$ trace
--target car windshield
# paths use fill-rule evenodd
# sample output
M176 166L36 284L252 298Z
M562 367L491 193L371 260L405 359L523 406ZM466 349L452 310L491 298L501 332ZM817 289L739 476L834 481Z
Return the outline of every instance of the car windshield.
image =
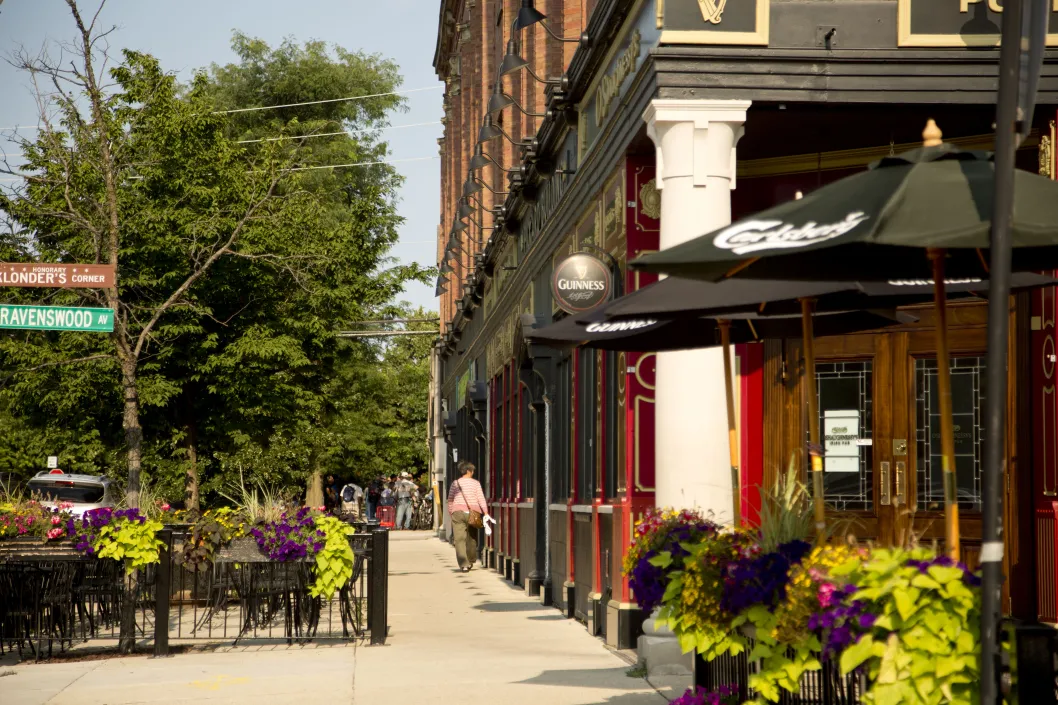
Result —
M72 482L49 482L31 481L28 485L28 489L31 496L39 496L46 501L91 504L100 502L104 495L104 487L97 485L76 484Z

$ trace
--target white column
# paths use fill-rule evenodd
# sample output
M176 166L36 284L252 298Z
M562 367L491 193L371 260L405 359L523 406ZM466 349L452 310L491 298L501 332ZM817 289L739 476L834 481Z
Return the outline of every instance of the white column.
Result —
M720 348L663 353L657 355L656 398L656 503L658 507L697 508L713 513L717 521L730 522L733 517L722 354ZM656 147L657 185L661 192L660 248L666 249L731 223L731 190L735 189L736 149L751 101L745 100L682 100L654 99L644 114L648 132Z

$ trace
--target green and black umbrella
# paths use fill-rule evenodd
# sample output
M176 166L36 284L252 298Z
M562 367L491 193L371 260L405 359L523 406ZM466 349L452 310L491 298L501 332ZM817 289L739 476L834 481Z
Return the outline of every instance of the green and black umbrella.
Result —
M604 313L592 311L534 330L527 336L534 342L561 349L580 346L611 351L642 352L665 352L713 347L723 345L723 328L728 325L731 344L758 342L765 339L783 339L801 337L801 316L764 316L751 313L732 313L719 320L711 317L639 318L615 320L606 318ZM867 311L849 311L821 313L816 316L817 335L843 335L917 321L914 316L893 310L878 309Z
M736 526L741 525L741 494L739 474L739 449L735 423L730 348L732 342L754 342L764 339L795 338L803 334L803 322L799 316L763 316L751 312L729 313L722 319L695 317L682 317L659 320L648 318L616 320L606 318L606 309L611 304L533 331L526 336L535 342L558 348L581 346L613 351L659 352L723 346L726 407L728 425L734 520ZM915 317L892 310L871 310L867 311L843 311L820 314L816 317L818 333L822 335L841 335L877 329L916 321Z
M949 555L959 557L958 507L955 494L954 451L944 278L986 278L995 180L994 164L989 153L960 150L942 142L940 131L932 120L927 124L922 148L875 162L868 170L823 187L804 198L785 203L669 249L641 257L630 264L635 269L714 281L735 277L758 279L853 280L932 279L937 313L938 385L941 419L941 463L945 482L946 536ZM1015 177L1012 231L1013 271L1038 271L1058 267L1058 182L1019 170ZM815 408L814 374L808 374L810 448L814 488L818 496L822 485L822 454ZM814 370L811 316L814 301L808 296L801 301L807 370ZM821 521L822 503L817 498L817 524Z
M730 312L751 311L765 315L791 315L800 313L802 298L815 299L815 311L852 311L875 308L888 309L931 302L934 295L934 283L930 280L894 280L886 282L816 282L773 280L728 279L720 282L711 282L672 276L646 286L636 291L616 299L592 311L611 319L648 318L660 320L693 316L718 317ZM945 287L948 300L985 297L990 283L986 278L946 279ZM1058 284L1058 279L1033 273L1021 273L1011 276L1011 291L1018 291Z
M932 263L921 254L924 249L945 250L945 273L950 278L987 278L987 254L995 167L988 153L960 150L947 144L922 148L875 162L868 170L827 185L798 200L789 201L682 244L637 258L630 265L633 269L716 281L733 276L755 279L850 280L933 279ZM1035 271L1058 268L1058 182L1024 171L1017 171L1013 231L1014 271Z
M820 282L732 279L714 283L671 276L587 312L533 332L531 339L559 348L580 345L606 350L653 352L723 346L725 365L730 365L730 344L762 340L794 338L804 334L804 319L799 313L802 299L815 298L817 312L813 320L814 335L839 335L860 332L912 321L911 317L893 312L895 307L930 302L934 291L932 282L917 280L882 282ZM735 513L739 518L737 488L739 456L734 420L734 403L730 369L725 369L733 486L736 490ZM946 282L951 298L975 297L988 290L988 281L973 279ZM1058 279L1034 274L1020 274L1012 277L1011 290L1020 290L1058 284Z

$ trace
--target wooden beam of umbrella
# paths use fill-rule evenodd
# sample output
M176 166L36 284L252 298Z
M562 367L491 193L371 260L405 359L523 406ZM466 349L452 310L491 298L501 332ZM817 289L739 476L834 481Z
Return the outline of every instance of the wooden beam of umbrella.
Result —
M940 418L941 462L945 508L945 536L947 553L953 560L960 560L959 514L957 500L954 454L954 436L949 347L946 313L946 297L944 275L944 250L929 250L928 254L932 261L934 284L934 305L936 313L936 325L935 329L938 363L937 387Z
M959 515L958 508L954 456L954 437L949 345L946 313L945 262L946 251L942 249L928 249L927 253L932 262L932 271L934 283L934 305L937 319L935 329L938 363L938 376L937 381L940 418L941 458L945 508L945 536L948 555L957 561L960 557ZM932 118L923 130L923 147L936 147L941 145L943 134Z
M812 487L816 537L817 544L823 544L826 539L825 505L823 475L823 448L820 444L818 401L815 368L814 338L812 312L814 300L807 298L801 298L803 346L804 346L806 395L808 404L809 441L809 454L811 465Z
M729 444L734 526L738 528L741 524L741 514L740 452L736 426L733 384L733 373L731 363L731 337L730 332L731 322L725 319L721 319L717 321L721 337L723 360Z

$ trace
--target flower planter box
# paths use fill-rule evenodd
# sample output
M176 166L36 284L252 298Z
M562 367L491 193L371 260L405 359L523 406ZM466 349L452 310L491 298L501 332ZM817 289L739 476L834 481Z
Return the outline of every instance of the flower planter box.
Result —
M215 562L238 562L242 563L263 562L269 562L268 556L261 551L254 537L241 537L232 540L229 545L223 547L216 551Z
M18 537L0 540L0 562L16 560L21 558L37 560L87 560L83 554L75 550L72 543L68 541L49 541L45 542L36 537Z

